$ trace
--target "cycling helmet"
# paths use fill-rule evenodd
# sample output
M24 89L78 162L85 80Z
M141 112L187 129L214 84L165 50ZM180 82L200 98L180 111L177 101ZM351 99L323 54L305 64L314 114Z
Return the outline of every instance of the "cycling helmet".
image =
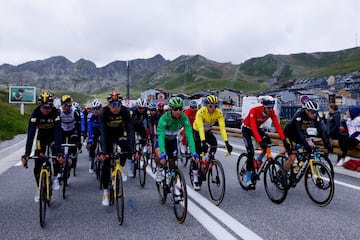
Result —
M319 109L319 104L309 99L309 100L306 101L304 106L305 106L306 109L311 110L318 111Z
M88 109L92 107L92 104L88 103L86 105L85 103L85 108Z
M189 102L189 106L192 107L197 107L198 105L197 101L196 100L192 100Z
M107 101L110 103L115 102L121 102L122 98L120 95L121 94L116 91L112 91L114 92L109 93L107 97Z
M165 104L163 103L165 102L158 102L157 105L159 108L163 108Z
M261 103L266 107L274 107L275 103L275 101L273 97L269 96L265 96L261 98Z
M156 111L157 107L156 103L152 103L154 102L148 104L149 111L150 110L154 110L155 109Z
M172 97L169 101L169 107L174 108L182 108L184 104L184 102L182 98L178 97Z
M218 97L214 95L209 95L208 97L207 95L206 103L209 104L217 104L218 102Z
M72 108L73 106L76 110L79 106L80 105L76 102L73 102L72 104Z
M137 107L141 107L142 108L146 107L147 104L145 99L138 98L136 101L136 103Z
M101 107L102 105L101 101L96 99L97 100L93 100L91 104L91 108L95 108L96 109Z
M61 98L61 104L72 104L73 102L73 100L71 96L69 95L63 95Z
M50 104L48 105L53 104L53 95L48 92L43 92L38 98L38 103L43 105Z

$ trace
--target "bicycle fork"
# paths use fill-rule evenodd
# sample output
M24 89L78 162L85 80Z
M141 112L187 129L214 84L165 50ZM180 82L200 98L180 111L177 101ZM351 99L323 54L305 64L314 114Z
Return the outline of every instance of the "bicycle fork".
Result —
M49 200L50 198L50 182L49 182L50 180L49 171L45 169L43 169L40 171L40 179L38 189L38 199L40 199L40 189L42 185L42 177L41 177L45 172L45 177L46 191L47 189L46 194L46 200Z

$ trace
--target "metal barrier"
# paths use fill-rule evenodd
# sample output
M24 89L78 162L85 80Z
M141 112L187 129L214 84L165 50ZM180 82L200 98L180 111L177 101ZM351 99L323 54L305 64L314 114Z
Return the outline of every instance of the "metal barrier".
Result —
M241 129L235 128L231 128L227 127L226 130L228 135L231 136L242 138L242 136ZM355 148L351 149L349 149L347 154L348 156L353 157L360 158L360 144L358 144ZM277 133L267 132L268 135L271 139L272 143L277 144L282 144L282 140L280 140L279 136ZM333 144L333 154L339 155L343 154L340 148L337 140L334 140L332 146ZM321 149L321 151L327 152L320 138L319 141L316 141L316 145ZM213 126L211 130L215 133L220 133L219 131L219 127L217 126Z

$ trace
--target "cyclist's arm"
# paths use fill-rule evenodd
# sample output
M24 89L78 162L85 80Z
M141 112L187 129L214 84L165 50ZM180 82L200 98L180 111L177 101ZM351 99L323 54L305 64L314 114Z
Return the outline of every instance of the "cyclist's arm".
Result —
M205 140L204 120L204 115L203 117L204 108L202 108L197 112L193 125L195 130L199 132L200 140L203 141Z
M61 153L62 134L62 130L60 117L57 111L56 114L54 122L54 129L55 147L55 153L56 155Z
M278 133L281 140L284 140L285 138L284 134L282 129L278 118L273 108L271 115L271 118L275 128Z
M99 116L99 126L100 134L101 148L104 153L107 153L108 149L106 148L107 146L106 141L107 137L106 128L106 115L107 107L104 107L101 112Z
M219 115L218 119L217 119L221 135L224 141L228 141L228 137L226 132L225 123L224 117L222 112L219 109Z
M28 156L30 156L33 143L34 138L36 133L37 125L37 119L35 115L33 113L29 120L28 126L27 139L25 151L25 155Z
M93 137L93 125L92 116L90 113L87 120L88 124L87 122L88 130L88 140L94 140Z
M160 151L160 153L165 153L166 151L165 146L166 122L166 118L167 114L164 114L160 117L157 128L158 142L159 147Z
M134 150L135 140L135 136L134 125L132 120L128 111L126 111L124 118L125 120L126 118L126 122L127 138L129 146L129 149L132 153Z

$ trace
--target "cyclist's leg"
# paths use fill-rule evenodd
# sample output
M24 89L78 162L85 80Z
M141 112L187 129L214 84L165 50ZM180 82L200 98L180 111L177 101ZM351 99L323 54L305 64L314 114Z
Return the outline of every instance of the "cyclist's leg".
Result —
M251 137L252 137L252 133L251 129L244 127L242 129L243 140L247 151L248 159L247 157L246 167L247 171L246 172L246 181L249 188L254 188L254 184L252 182L251 175L254 170L253 160L254 156L254 148Z
M210 131L209 131L205 132L206 143L207 142L210 146L210 152L215 153L216 153L217 147L217 140L213 133Z
M192 164L190 168L192 169L191 171L193 176L194 188L196 189L200 189L199 178L199 163L196 163L195 160L192 160L191 163ZM199 132L194 130L193 132L194 140L195 144L196 152L199 156L202 154L201 143L200 139Z
M104 206L108 206L109 204L109 190L110 176L110 172L111 158L107 157L103 160L101 179L101 180L103 187L103 192L102 205Z
M128 152L130 151L127 139L128 138L122 137L121 136L117 142L121 149L121 152L126 152L125 154L121 154L120 157L120 163L121 167L124 172L122 172L123 182L127 181L127 175L129 175L133 174L132 169L132 153ZM127 170L125 173L125 163L127 166Z
M176 151L178 150L177 141L176 139L172 140L165 140L165 146L166 152L170 160L171 159L176 159L177 157L178 152ZM174 169L175 163L174 161L169 161L169 167L170 169Z

